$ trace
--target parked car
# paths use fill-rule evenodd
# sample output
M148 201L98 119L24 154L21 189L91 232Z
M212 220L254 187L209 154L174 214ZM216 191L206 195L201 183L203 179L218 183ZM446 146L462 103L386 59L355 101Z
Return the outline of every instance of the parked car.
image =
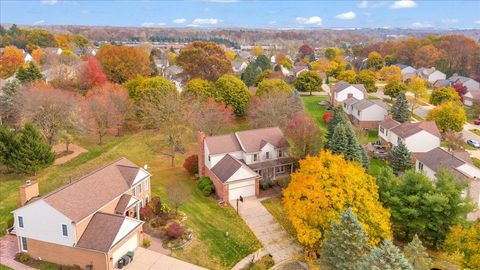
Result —
M474 122L475 125L480 125L480 119L475 119Z
M475 140L470 139L466 141L468 142L467 143L472 146L476 148L480 148L480 142L479 142Z

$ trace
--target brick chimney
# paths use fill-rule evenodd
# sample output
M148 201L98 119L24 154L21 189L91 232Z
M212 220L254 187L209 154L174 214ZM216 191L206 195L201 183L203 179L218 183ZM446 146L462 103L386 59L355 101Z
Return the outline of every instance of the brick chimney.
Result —
M200 131L198 134L198 150L199 148L198 157L198 161L199 177L201 177L205 175L205 160L204 162L205 157L204 142L206 137L204 132Z
M39 189L37 181L27 180L25 184L21 186L20 187L20 201L22 206L28 202L30 200L35 197L39 196Z
M384 115L384 121L392 119L392 116L388 114Z

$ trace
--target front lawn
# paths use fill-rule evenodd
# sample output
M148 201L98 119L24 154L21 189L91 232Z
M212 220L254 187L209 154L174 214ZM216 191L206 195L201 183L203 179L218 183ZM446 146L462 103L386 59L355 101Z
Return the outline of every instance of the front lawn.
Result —
M170 160L159 154L159 146L158 141L161 135L153 135L149 133L141 133L118 138L109 138L108 143L100 147L87 141L80 141L80 145L90 151L62 165L52 166L40 172L36 176L6 175L0 176L0 227L3 233L7 226L7 221L11 219L11 211L16 208L19 200L18 187L27 179L37 180L40 184L40 193L44 194L67 183L70 176L74 179L92 170L121 157L125 157L140 166L147 164L152 175L151 183L152 189L152 196L158 195L164 201L168 201L168 187L181 182L187 187L191 194L189 200L179 208L188 215L187 226L193 229L195 234L195 239L191 245L184 250L174 251L173 256L202 266L211 269L229 269L247 255L259 249L261 245L247 226L231 207L221 208L214 199L204 197L196 187L195 183L181 166L186 155L179 155L177 159L177 165L174 169L170 167ZM196 145L191 143L185 147L192 151ZM229 232L229 237L225 237L225 232ZM190 142L194 142L194 138L189 138Z
M301 98L304 104L304 109L306 113L313 117L318 121L321 128L325 133L327 129L327 127L323 120L323 114L327 112L326 105L320 105L319 103L323 101L327 101L328 97L326 96L301 96Z

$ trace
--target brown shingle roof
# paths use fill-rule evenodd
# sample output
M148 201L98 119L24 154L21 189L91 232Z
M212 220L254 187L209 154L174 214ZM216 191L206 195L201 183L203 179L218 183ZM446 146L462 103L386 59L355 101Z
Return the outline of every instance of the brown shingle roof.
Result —
M125 158L122 158L92 172L67 185L52 192L43 197L44 201L62 213L73 221L78 222L97 211L104 206L130 189L136 175L133 174L134 168L139 168L135 164Z
M232 155L227 154L214 166L210 170L217 176L220 181L224 183L237 171L242 167L242 163L238 160L231 156Z
M437 137L441 138L441 135L434 121L428 121L426 122L414 122L416 123L405 122L398 126L392 129L392 133L393 132L398 136L402 138L406 138L411 136L423 130L424 130L433 135Z
M400 125L400 123L395 120L390 118L391 119L389 119L382 121L379 125L387 129L390 129Z
M223 135L206 137L205 141L208 147L210 154L217 154L233 152L237 151L241 151L241 147L237 140L237 139L234 133L231 134Z
M352 86L363 92L366 92L366 90L363 84L351 84L344 81L339 81L341 82L336 83L333 89L336 92L340 92L345 89L349 87L350 86Z
M428 152L422 153L416 153L415 156L419 162L423 163L426 166L436 172L441 168L445 168L460 174L456 169L456 168L466 163L466 162L462 160L456 156L439 147L437 147Z
M121 215L117 215L100 212L97 212L92 218L77 244L77 247L96 250L103 252L108 252L110 249L126 217Z
M287 146L287 142L280 128L276 127L269 128L265 128L249 130L237 132L235 133L241 146L244 151L248 153L253 152L259 152L266 142L270 143L275 147L282 147Z
M132 195L128 194L123 194L120 198L115 209L115 213L122 214L122 216L125 212L129 202L132 197Z

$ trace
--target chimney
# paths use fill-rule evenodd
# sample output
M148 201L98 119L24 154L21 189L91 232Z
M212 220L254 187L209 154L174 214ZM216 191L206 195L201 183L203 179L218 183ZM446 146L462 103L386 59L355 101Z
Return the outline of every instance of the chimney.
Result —
M347 98L349 98L353 97L353 94L351 93L350 92L347 96Z
M20 201L22 206L24 205L30 200L35 197L39 196L39 189L37 181L27 180L25 184L21 186L20 187Z
M199 177L204 176L205 174L205 160L204 162L205 157L204 142L206 137L204 132L200 131L199 130L198 137L198 145L199 149L198 154L198 161Z
M384 115L384 121L392 119L392 116L388 114Z

